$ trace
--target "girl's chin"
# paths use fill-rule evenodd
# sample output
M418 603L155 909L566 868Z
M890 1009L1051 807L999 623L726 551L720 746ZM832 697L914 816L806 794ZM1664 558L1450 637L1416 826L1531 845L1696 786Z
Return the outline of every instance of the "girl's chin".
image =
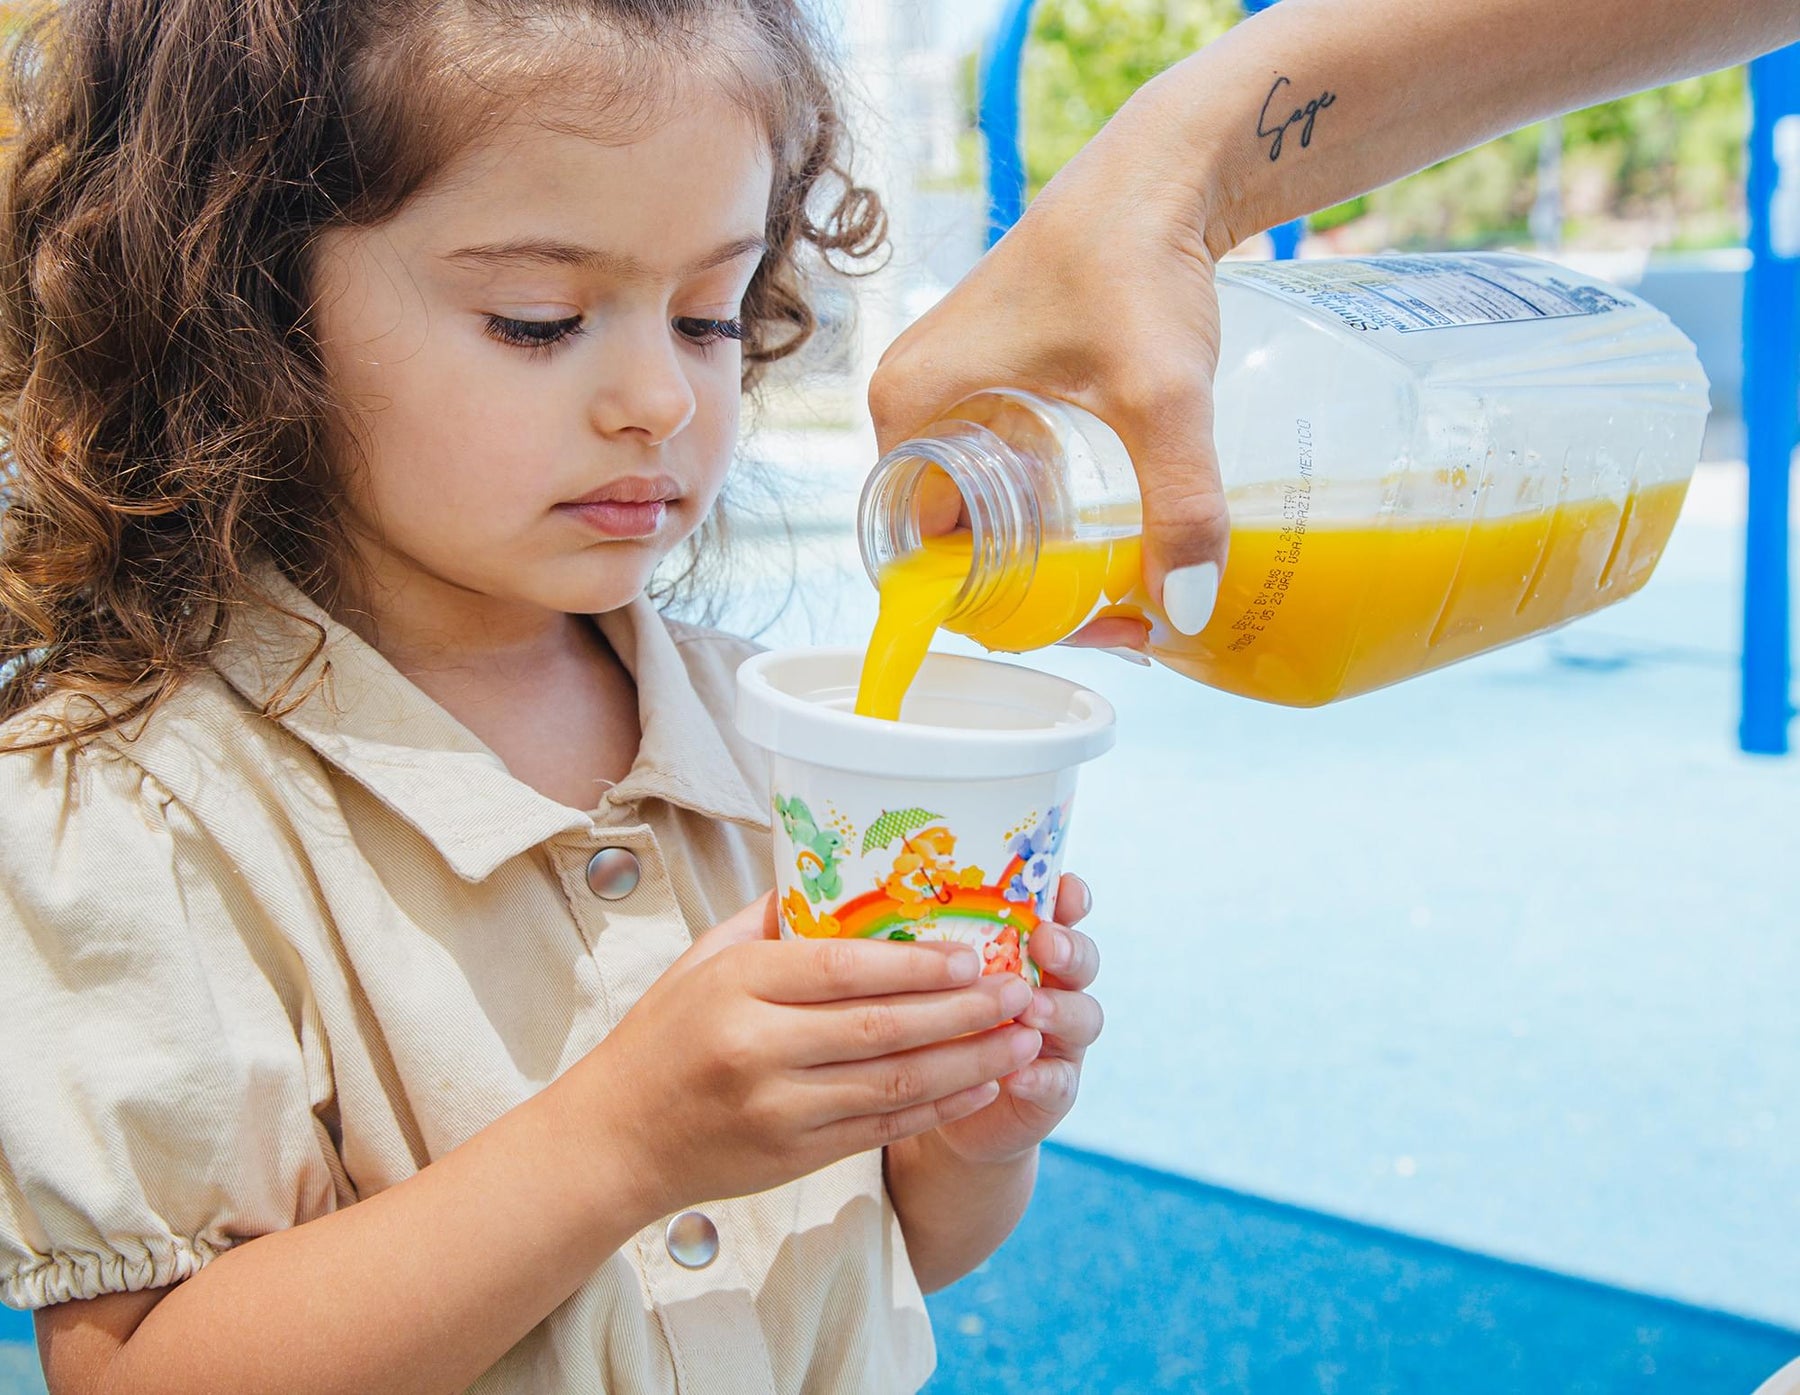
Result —
M685 540L690 530L672 509L653 537L586 542L571 547L564 536L553 549L506 550L474 568L446 558L440 571L468 589L488 596L566 614L596 614L625 607L646 589L658 565Z
M624 541L586 550L567 565L545 576L542 585L531 588L554 608L570 614L591 614L618 609L627 605L646 589L656 568L671 549L659 538L636 541Z

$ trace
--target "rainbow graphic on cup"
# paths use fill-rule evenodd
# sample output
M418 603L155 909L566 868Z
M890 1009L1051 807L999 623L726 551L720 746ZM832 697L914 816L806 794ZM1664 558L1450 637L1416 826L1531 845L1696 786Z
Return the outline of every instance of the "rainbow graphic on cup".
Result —
M1040 975L1028 955L1029 938L1039 923L1053 914L1061 851L1069 816L1069 802L1031 813L1018 828L958 832L942 814L926 807L878 810L862 829L833 804L825 806L823 824L805 799L774 794L778 868L782 870L779 905L783 932L797 937L960 941L982 952L985 973L1018 972L1037 984ZM967 852L991 852L992 875Z

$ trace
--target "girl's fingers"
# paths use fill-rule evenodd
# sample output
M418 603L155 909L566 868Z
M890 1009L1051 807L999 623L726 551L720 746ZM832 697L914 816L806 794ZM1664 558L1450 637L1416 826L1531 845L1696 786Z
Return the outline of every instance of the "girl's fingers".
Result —
M1050 1053L1053 1045L1061 1049L1051 1053L1061 1055L1067 1050L1082 1052L1096 1041L1103 1028L1103 1015L1099 1002L1090 995L1080 992L1039 988L1030 1005L1017 1019L1021 1025L1038 1029L1045 1037L1045 1052Z
M1037 1061L1021 1069L1007 1083L1008 1093L1056 1117L1066 1114L1075 1102L1079 1084L1079 1068L1073 1063L1064 1059L1041 1057Z
M870 1151L972 1115L992 1105L999 1096L1001 1086L995 1081L985 1081L964 1091L924 1104L893 1112L861 1116L831 1124L820 1130L820 1135L827 1143L832 1157L842 1157Z
M1047 982L1053 978L1055 987L1080 990L1088 988L1096 979L1099 967L1099 951L1091 937L1062 923L1047 922L1039 925L1029 938L1029 952L1032 959L1045 973Z
M945 1099L989 1081L996 1081L1036 1058L1042 1046L1042 1035L1031 1028L1011 1025L881 1059L814 1066L798 1074L802 1085L817 1097L816 1115L826 1120L899 1113Z
M974 983L981 977L981 961L973 948L930 943L911 944L859 939L802 939L743 944L724 952L737 955L746 988L764 1001L788 1004L823 1003L907 993L941 991Z
M796 1022L784 1053L792 1066L806 1067L871 1060L895 1055L991 1029L1018 1016L1032 1004L1034 990L1017 974L992 974L977 981L974 985L941 992L915 993L835 1003L800 1005L790 1020Z
M1091 911L1092 899L1090 890L1081 878L1073 874L1066 873L1060 878L1054 920L1062 925L1071 926L1083 919Z

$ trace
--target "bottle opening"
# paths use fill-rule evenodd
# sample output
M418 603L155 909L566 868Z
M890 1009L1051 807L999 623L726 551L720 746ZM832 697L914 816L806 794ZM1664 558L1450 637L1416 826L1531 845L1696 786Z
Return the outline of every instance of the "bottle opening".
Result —
M905 448L884 459L866 486L859 514L861 551L866 571L877 588L899 563L917 558L929 548L949 558L959 553L972 559L973 520L967 501L949 471L927 454L906 454ZM968 597L971 565L957 582L953 608L959 608Z
M938 588L957 583L944 616L968 616L994 603L1035 561L1041 532L1034 498L1005 445L980 428L965 429L956 435L927 436L906 442L881 460L865 486L859 510L859 541L865 569L878 589L894 563L929 555Z

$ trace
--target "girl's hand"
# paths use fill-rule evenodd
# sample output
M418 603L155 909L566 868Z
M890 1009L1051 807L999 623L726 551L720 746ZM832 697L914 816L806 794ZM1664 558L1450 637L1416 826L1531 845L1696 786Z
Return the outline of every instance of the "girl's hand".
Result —
M551 1085L571 1123L624 1161L638 1183L640 1210L651 1218L708 1200L756 1193L970 1114L996 1100L998 1079L1037 1057L1043 1043L1038 1029L1010 1022L1031 1003L1030 987L1016 974L981 976L978 956L966 946L838 940L780 940L772 898L767 896L704 935L657 980L602 1043Z
M1077 876L1064 875L1059 886L1055 923L1043 923L1029 938L1029 953L1042 969L1043 984L1017 1023L1043 1032L1042 1048L1032 1061L1002 1080L999 1097L982 1109L937 1127L937 1138L954 1153L970 1163L1005 1162L1038 1145L1071 1109L1076 1098L1083 1057L1102 1029L1103 1019L1098 1001L1083 991L1094 982L1098 969L1098 951L1093 939L1073 928L1092 907L1088 888Z

